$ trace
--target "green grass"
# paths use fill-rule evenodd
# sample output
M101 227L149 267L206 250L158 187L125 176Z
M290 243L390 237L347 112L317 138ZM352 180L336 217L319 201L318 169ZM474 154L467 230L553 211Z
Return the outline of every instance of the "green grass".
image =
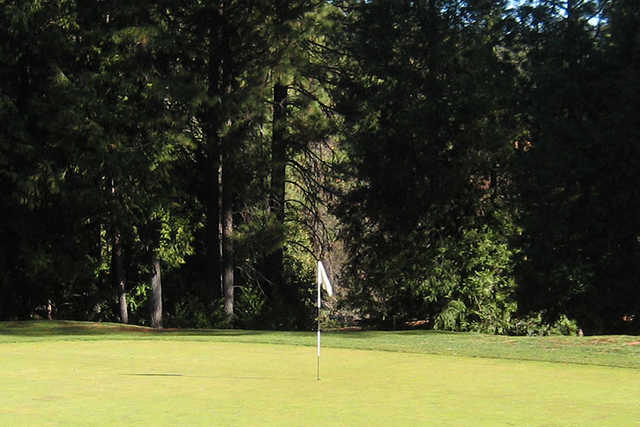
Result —
M640 337L618 335L614 336L571 337L567 336L535 337L514 337L467 333L450 333L420 330L404 331L341 331L323 332L322 344L326 347L352 349L461 356L586 364L640 369ZM64 321L35 321L31 322L0 322L0 343L49 341L136 340L155 340L254 343L259 344L282 344L300 346L316 346L316 336L314 332L257 331L245 330L161 330L117 324Z
M640 425L640 345L627 345L640 339L627 336L589 337L500 337L472 334L449 334L419 331L389 332L334 332L323 335L322 380L316 382L315 334L309 333L216 330L156 332L143 328L76 322L0 322L0 425L462 425Z

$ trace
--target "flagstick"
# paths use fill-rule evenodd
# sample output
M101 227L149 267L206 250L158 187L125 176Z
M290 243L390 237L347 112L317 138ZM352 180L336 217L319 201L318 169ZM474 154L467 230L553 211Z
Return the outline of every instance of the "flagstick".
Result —
M318 261L317 266L317 308L318 306L317 318L318 322L317 329L317 380L320 381L320 355L321 333L321 285L325 287L327 292L329 296L333 296L333 289L323 265L321 261Z
M321 342L320 321L321 299L321 279L320 266L320 262L318 262L317 283L317 322L318 320L317 329L317 380L320 381L320 348Z
M317 336L317 340L318 342L317 347L317 379L319 382L320 378L320 331L318 328Z

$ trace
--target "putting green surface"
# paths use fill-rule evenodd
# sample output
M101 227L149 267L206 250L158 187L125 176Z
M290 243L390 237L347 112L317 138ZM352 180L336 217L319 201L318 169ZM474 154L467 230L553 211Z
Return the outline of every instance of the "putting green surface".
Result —
M316 353L313 347L247 343L125 339L117 340L16 342L0 344L0 425L301 425L492 425L640 425L640 370L599 366L331 348L323 349L321 361L321 381L316 381Z

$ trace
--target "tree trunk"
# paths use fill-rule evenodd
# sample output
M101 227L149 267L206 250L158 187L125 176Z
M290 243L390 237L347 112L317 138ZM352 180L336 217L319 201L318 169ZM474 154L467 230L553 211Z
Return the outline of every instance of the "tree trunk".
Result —
M222 152L221 180L222 194L221 212L222 228L222 261L223 267L222 281L224 296L224 307L227 323L231 325L234 315L234 249L232 237L233 233L233 215L234 201L233 178L232 174L234 169L235 153L237 142L233 140L228 131L233 124L229 119L225 124L227 131L221 142ZM220 56L222 60L221 68L222 96L222 107L225 111L227 117L231 117L232 103L225 103L232 97L233 79L233 71L230 39L232 30L226 21L224 8L226 4L224 2L220 9L221 24L221 43Z
M162 295L161 272L160 262L158 257L154 256L152 261L153 271L151 279L151 286L152 290L151 301L151 326L154 328L162 328Z
M214 299L223 296L221 277L221 243L220 234L221 230L220 209L220 148L221 144L219 135L220 125L219 107L210 106L206 111L206 137L208 194L207 203L207 268L208 292ZM219 30L216 19L212 19L212 24L209 35L208 92L209 99L212 100L219 96L220 90L220 62L218 53L219 37ZM217 10L213 13L217 16Z
M221 229L220 212L220 168L219 153L211 151L209 163L209 194L207 206L207 252L208 256L207 269L207 277L211 294L215 298L222 296L221 267L221 244L220 233Z
M120 231L116 229L113 236L112 263L111 270L113 275L116 288L119 296L120 316L121 322L127 324L128 322L128 310L126 298L127 297L123 256L123 250Z
M117 290L118 294L120 310L120 316L121 322L127 324L128 322L128 310L126 296L127 298L124 266L122 241L119 227L114 225L113 232L112 258L111 271L115 286ZM111 193L115 200L116 190L115 180L111 179ZM114 219L114 224L117 222Z
M271 176L269 206L271 212L275 214L278 225L283 229L285 217L285 197L286 151L285 129L287 93L289 89L278 81L274 86L274 95L271 152ZM270 254L267 259L267 276L270 283L266 286L267 298L271 298L273 289L281 288L283 284L283 263L284 253L282 243ZM284 236L280 235L280 241L284 242Z
M228 321L232 322L234 311L234 250L232 237L233 231L233 203L230 184L225 181L225 169L223 169L223 236L222 240L223 254L223 276L224 298L224 310Z

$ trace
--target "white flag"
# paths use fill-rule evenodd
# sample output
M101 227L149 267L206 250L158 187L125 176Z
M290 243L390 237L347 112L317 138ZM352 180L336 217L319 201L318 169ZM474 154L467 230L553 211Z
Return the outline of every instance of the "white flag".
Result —
M327 292L329 296L333 296L333 290L330 282L328 278L327 274L321 261L318 261L318 272L317 276L318 282L318 286L322 285L322 286Z
M317 340L317 379L320 380L320 357L321 335L320 325L321 319L320 313L321 305L321 286L326 290L329 296L333 296L333 290L325 269L321 261L318 261L317 268L317 299L318 317Z

